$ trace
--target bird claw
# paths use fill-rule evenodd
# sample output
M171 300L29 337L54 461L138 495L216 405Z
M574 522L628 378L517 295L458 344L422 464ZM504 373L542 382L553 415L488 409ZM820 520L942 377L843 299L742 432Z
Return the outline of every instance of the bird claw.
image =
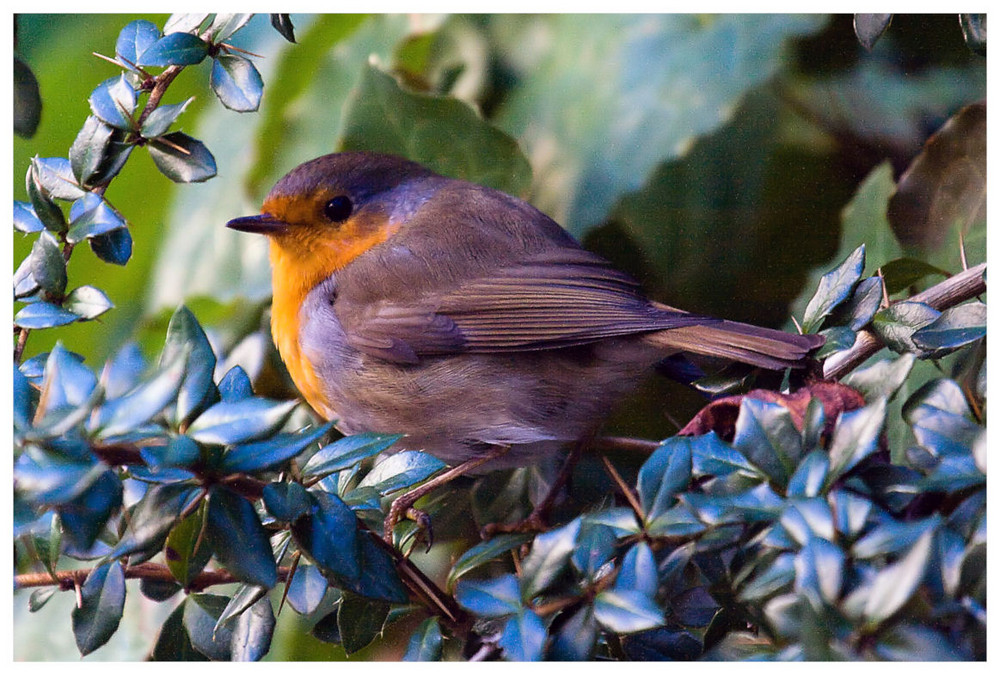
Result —
M489 539L498 534L507 533L538 533L546 531L549 527L547 519L543 513L535 510L525 518L515 523L510 524L498 523L490 523L484 526L480 531L480 535L482 539Z
M398 522L404 518L415 521L418 529L416 536L418 541L422 539L426 544L426 551L430 551L433 541L433 530L430 516L425 512L412 506L412 502L407 504L404 499L405 495L392 503L389 513L385 518L383 538L389 545L393 543L394 528Z

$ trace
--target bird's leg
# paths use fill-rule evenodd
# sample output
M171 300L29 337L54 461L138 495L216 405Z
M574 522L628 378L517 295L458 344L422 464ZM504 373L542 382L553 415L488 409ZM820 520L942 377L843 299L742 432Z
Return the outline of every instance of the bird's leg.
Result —
M432 537L430 518L423 511L413 508L413 504L422 497L448 482L473 470L501 456L510 450L510 445L498 445L492 447L489 452L466 461L451 468L394 500L384 521L384 530L383 537L388 543L392 543L394 526L404 516L414 519L425 533L428 549L431 545Z
M574 444L555 479L545 496L527 517L516 523L511 524L491 523L484 526L480 535L485 539L504 532L540 532L545 530L548 526L549 513L563 488L569 480L587 441L581 441Z

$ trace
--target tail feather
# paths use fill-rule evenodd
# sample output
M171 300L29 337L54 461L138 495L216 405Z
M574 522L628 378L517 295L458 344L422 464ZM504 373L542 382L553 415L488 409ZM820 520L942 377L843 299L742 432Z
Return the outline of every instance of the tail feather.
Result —
M682 327L654 332L646 336L647 341L663 349L687 352L706 356L723 358L766 368L778 370L788 367L802 367L808 353L824 343L823 337L816 335L800 335L729 321L721 320L716 322Z

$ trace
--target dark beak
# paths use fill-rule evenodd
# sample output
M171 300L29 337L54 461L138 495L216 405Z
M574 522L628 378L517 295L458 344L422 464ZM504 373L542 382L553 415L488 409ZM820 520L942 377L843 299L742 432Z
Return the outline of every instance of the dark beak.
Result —
M226 227L243 232L254 233L268 235L276 235L281 234L287 231L289 227L287 223L267 213L256 215L236 218L229 221L226 225Z

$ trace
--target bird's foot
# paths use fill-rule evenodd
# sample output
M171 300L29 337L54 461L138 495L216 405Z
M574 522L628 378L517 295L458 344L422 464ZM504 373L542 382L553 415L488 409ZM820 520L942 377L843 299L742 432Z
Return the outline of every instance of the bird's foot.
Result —
M510 533L538 533L546 531L549 527L547 508L545 513L537 508L525 518L515 523L490 523L481 528L480 535L482 539L488 539L499 534Z
M433 530L430 516L425 512L412 506L414 499L408 499L408 495L403 494L391 504L389 512L384 521L384 529L383 538L387 543L392 544L395 526L404 518L414 521L417 526L417 541L423 541L428 552L433 542Z

